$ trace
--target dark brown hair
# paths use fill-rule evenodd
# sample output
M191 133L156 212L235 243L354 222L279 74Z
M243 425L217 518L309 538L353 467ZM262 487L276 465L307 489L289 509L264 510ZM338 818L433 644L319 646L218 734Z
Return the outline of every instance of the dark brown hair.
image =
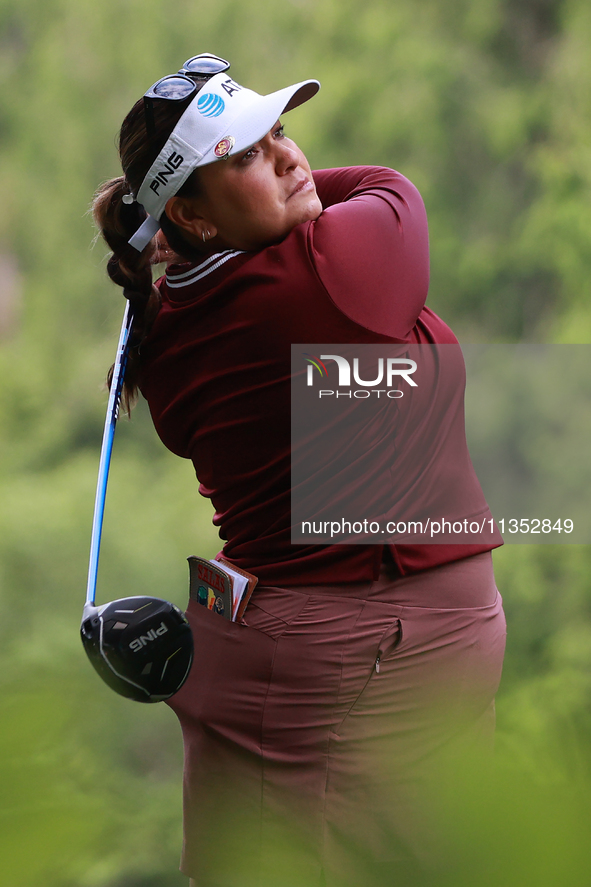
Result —
M128 413L136 398L140 359L139 349L160 307L159 293L153 285L152 266L157 251L153 240L141 253L127 243L145 219L146 213L138 202L127 204L121 199L127 194L137 194L145 176L180 118L194 97L194 93L188 98L180 101L152 100L154 127L154 133L148 136L143 99L137 102L123 121L119 135L119 154L124 175L110 180L101 185L95 194L92 205L93 219L112 252L107 264L107 271L112 281L123 288L123 293L132 306L134 318L122 400L124 408ZM201 255L198 248L188 243L178 228L164 214L160 220L163 233L172 249L186 259L193 260ZM195 170L177 193L181 196L197 197L199 193L199 170ZM210 78L196 75L194 79L198 89ZM112 367L108 375L109 385L112 373Z

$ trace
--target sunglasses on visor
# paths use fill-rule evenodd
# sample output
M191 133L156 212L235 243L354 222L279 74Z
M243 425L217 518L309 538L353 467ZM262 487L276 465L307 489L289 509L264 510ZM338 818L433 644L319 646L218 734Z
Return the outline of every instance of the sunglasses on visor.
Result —
M160 99L179 101L185 99L198 90L198 84L187 75L194 74L210 77L216 74L224 72L230 68L230 63L222 58L205 53L192 57L186 61L176 74L167 75L154 83L144 95L144 108L147 136L152 136L156 132L153 110L152 99Z

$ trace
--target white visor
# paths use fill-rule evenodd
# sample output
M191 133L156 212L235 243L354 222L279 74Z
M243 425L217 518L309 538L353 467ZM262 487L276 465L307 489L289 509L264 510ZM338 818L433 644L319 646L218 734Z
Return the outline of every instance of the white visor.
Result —
M241 86L231 79L226 71L214 76L203 85L178 122L166 143L147 173L137 194L137 201L145 207L148 217L128 242L141 253L160 228L159 220L169 199L176 194L193 170L247 149L266 135L281 115L307 101L318 92L320 85L316 80L304 81L264 96Z

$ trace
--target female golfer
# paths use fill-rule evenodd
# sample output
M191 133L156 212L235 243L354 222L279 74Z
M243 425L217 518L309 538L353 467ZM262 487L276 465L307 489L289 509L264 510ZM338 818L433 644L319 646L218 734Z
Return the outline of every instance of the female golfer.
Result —
M157 432L169 450L193 462L202 494L212 500L226 560L259 580L241 621L228 621L191 599L188 611L197 655L188 681L170 702L182 725L185 750L183 871L197 887L410 884L427 878L441 866L444 773L472 747L490 739L504 647L504 620L491 566L491 549L501 542L496 535L431 544L355 540L350 544L291 543L290 414L291 344L336 343L342 346L458 345L451 331L425 304L428 285L427 223L420 195L409 181L391 169L358 167L312 172L304 154L284 131L281 116L314 96L320 84L308 80L262 97L231 79L225 60L206 54L188 60L178 74L162 78L136 103L120 129L120 155L124 175L102 185L95 198L94 216L112 252L107 271L132 305L135 319L125 392L131 400L138 387L147 400ZM462 374L455 369L446 378L443 370L412 389L418 431L434 457L442 452L435 483L420 492L424 507L453 499L453 514L464 527L492 522L464 445ZM410 503L408 473L397 471L399 448L392 447L391 472ZM152 264L167 261L166 275L152 285ZM393 438L400 409L388 413ZM388 428L379 438L391 447Z

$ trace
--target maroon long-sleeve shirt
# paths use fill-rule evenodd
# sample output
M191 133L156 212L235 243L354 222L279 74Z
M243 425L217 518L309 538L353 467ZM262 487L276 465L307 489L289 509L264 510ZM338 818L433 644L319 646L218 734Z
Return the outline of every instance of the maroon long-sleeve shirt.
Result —
M423 202L416 188L398 172L383 168L355 167L313 173L324 211L317 220L296 226L283 242L254 253L226 250L196 265L172 266L159 284L163 304L142 350L141 389L148 402L157 432L169 450L193 461L202 494L212 500L226 558L259 577L262 584L291 586L365 581L376 577L383 554L383 545L292 545L290 539L290 347L292 343L458 344L452 332L425 304L428 287L428 230ZM456 514L490 516L467 452L463 427L463 380L456 375L454 384L447 386L448 407L439 399L439 407L448 416L449 432L462 438L451 466ZM423 570L501 545L500 536L497 541L471 545L406 544L389 546L402 574Z

